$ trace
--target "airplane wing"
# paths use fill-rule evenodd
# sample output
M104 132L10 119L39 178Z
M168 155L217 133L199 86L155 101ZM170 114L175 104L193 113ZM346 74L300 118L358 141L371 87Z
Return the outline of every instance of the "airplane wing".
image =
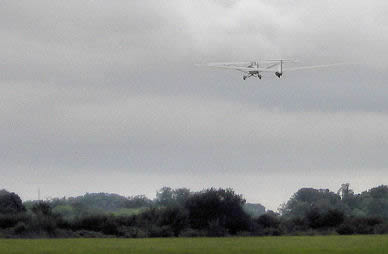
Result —
M210 63L202 65L203 66L214 68L235 70L248 74L243 76L244 80L250 77L256 77L260 79L262 78L262 73L273 73L279 78L282 76L283 72L313 69L324 68L343 65L353 64L355 63L334 63L321 65L303 66L299 66L291 67L287 68L284 64L288 65L288 63L297 63L297 60L271 59L272 60L267 60L247 62L230 62L214 63Z
M250 62L220 62L218 63L209 63L205 65L207 66L248 66L252 63Z
M229 69L239 71L247 74L253 69L248 67L235 66L219 65L207 65L207 67L217 68L224 69ZM248 69L250 70L247 70Z
M273 72L273 70L270 70L266 68L247 67L238 66L234 66L230 65L231 66L223 65L208 65L206 66L214 68L229 69L236 70L244 72L256 71L263 72Z
M266 69L269 69L275 67L279 65L279 63L274 63L276 64L272 64L268 66L266 66Z
M292 71L303 70L314 69L330 67L334 66L350 64L348 63L334 63L332 64L321 65L309 66L303 66L287 68L283 68L283 71Z

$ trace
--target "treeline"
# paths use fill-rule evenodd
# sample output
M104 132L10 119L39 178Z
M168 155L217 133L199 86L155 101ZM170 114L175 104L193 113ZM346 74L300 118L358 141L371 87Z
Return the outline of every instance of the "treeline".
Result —
M143 195L139 195L126 197L117 194L101 193L87 193L82 196L66 198L55 198L47 201L55 214L59 214L66 219L70 219L90 215L110 214L117 215L133 215L138 214L150 208L171 207L183 207L186 201L192 193L188 188L181 188L173 189L169 187L162 187L156 194L156 198L152 200ZM259 216L265 213L265 207L260 204L243 203L243 210L252 216ZM37 201L27 201L23 203L27 209L31 209Z
M211 236L230 236L237 235L242 236L328 234L381 234L388 233L388 186L379 186L356 195L350 188L349 184L343 184L337 193L324 189L302 188L292 196L288 202L282 205L278 212L266 211L264 207L258 204L247 204L242 195L237 194L231 189L208 189L198 192L192 192L187 188L173 189L166 187L158 191L155 199L151 200L144 196L124 197L114 194L98 193L72 198L55 199L47 201L30 201L23 203L17 194L8 192L4 190L0 191L0 237L137 237L178 237Z
M140 195L125 197L117 194L103 193L87 193L82 196L66 198L67 197L60 198L56 198L46 201L52 209L53 213L59 214L66 219L70 220L74 218L90 215L103 214L111 213L117 215L123 214L124 215L131 215L151 207L155 206L155 201L149 199L144 195ZM31 209L38 201L27 201L23 203L27 209Z

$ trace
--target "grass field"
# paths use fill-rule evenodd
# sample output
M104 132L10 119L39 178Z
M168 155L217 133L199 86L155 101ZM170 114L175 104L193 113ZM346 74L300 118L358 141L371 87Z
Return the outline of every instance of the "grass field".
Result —
M139 253L143 254L164 253L177 253L181 254L188 253L197 254L214 253L221 254L236 253L243 254L247 253L290 254L328 254L332 253L351 254L381 254L388 253L388 236L372 235L368 236L324 236L302 237L254 237L232 238L193 238L141 239L64 239L14 240L4 239L0 240L0 253L20 254L25 253L31 254L72 253L87 254L91 253L102 254L130 253L131 254Z
M130 216L139 214L148 209L146 208L122 208L117 211L112 213L116 216Z

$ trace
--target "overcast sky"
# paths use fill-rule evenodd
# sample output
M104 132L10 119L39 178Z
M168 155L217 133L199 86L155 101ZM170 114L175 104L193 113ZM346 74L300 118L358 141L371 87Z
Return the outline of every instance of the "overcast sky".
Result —
M382 184L388 184L388 28L388 1L325 0L275 1L200 0L86 1L20 1L4 0L0 5L0 187L17 193L24 199L36 199L39 187L44 198L78 195L88 192L111 192L126 195L145 194L153 198L157 189L164 186L187 187L195 191L210 187L232 187L250 202L259 202L271 209L275 209L301 187L328 188L335 191L346 181L357 192ZM254 79L243 81L239 72L196 67L196 63L223 61L249 61L269 58L297 58L302 65L346 62L358 64L286 73L278 80L273 74L264 76L262 80Z

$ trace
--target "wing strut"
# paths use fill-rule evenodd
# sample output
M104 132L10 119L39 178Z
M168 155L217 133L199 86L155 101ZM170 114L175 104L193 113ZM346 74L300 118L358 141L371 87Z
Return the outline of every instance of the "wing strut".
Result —
M275 72L275 74L279 79L282 75L283 67L283 60L280 60L279 71Z

